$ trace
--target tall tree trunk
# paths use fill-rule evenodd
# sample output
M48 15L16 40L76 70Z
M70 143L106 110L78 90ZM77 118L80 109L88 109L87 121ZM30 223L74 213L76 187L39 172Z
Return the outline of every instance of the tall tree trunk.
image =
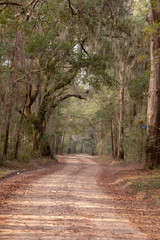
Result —
M33 140L33 151L35 151L39 150L39 142L38 135L39 135L37 131L35 130L34 129Z
M61 147L61 153L63 156L64 146L65 134L64 132L63 134Z
M113 122L111 118L111 140L112 152L112 156L114 159L114 143L113 130Z
M56 154L56 146L55 135L52 135L51 142L51 157L53 157L54 158Z
M56 138L56 154L61 154L61 144L62 140L61 136L57 135Z
M114 127L114 159L116 159L118 154L117 141L117 137L118 133L116 132L118 132L117 125L115 122Z
M16 140L15 150L14 157L16 160L18 158L18 154L20 139L20 135L22 124L22 123L24 116L24 111L26 104L27 99L27 95L26 93L25 101L22 108L22 112L20 120L18 126L18 128Z
M74 142L73 149L73 153L76 153L77 151L77 144L78 143Z
M148 99L147 120L148 127L147 132L147 137L146 158L146 166L149 167L153 167L159 165L160 165L160 51L159 53L160 45L160 35L159 37L160 28L158 26L157 33L154 32L151 37L150 42L150 46L151 68L151 72L149 88ZM151 0L150 15L150 22L151 26L160 23L160 0L157 1L158 6L156 8L155 5L155 1Z
M45 124L43 121L43 126L38 123L38 125L34 124L34 131L35 129L34 138L34 144L35 150L40 150L41 155L44 156L53 156L52 153L50 143L48 139L45 134L46 127L45 129Z
M123 61L121 61L121 65L119 73L120 81L120 111L119 128L119 133L118 150L118 159L120 160L124 160L124 145L123 147L124 143L124 65Z
M95 149L93 145L91 147L93 157L95 154Z
M132 103L130 107L130 118L129 125L130 123L129 128L132 129L132 126L137 113L137 108L136 110L137 106L136 108L136 103Z
M50 144L44 135L43 134L40 138L39 142L40 150L42 156L52 156Z
M8 144L10 128L12 114L12 110L14 101L14 93L16 85L15 79L16 77L16 72L17 66L22 67L23 65L23 63L21 57L24 48L24 44L23 47L21 50L21 55L20 52L19 46L23 44L21 32L20 30L17 30L16 34L16 38L13 54L12 66L10 74L10 78L11 90L9 103L7 111L7 116L5 132L5 137L3 151L3 156L6 156L8 151ZM24 58L23 59L24 61Z
M8 146L9 134L11 121L12 113L13 104L14 100L13 102L14 92L14 88L13 81L12 83L10 97L8 106L7 111L6 127L5 128L5 137L3 149L3 156L6 156L8 151ZM12 78L12 73L11 76ZM10 80L12 81L14 80Z
M71 150L72 142L72 136L70 136L69 140L68 153L69 154L71 154Z
M81 142L80 153L83 153L83 148L84 144L82 143Z

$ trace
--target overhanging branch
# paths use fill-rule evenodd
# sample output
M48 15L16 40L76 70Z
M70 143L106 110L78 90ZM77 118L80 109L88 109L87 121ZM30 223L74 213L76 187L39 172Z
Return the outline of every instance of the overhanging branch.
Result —
M52 108L56 108L58 104L66 99L71 98L69 97L73 97L81 99L86 100L86 98L78 94L68 94L64 96L58 100L57 101L57 102L52 105Z
M55 109L58 105L58 104L66 99L71 98L69 97L74 97L79 99L86 100L86 98L78 94L68 94L58 99L57 102L53 103L50 107L48 112L47 110L47 113L45 117L46 119L46 121L48 121L53 111L53 109Z

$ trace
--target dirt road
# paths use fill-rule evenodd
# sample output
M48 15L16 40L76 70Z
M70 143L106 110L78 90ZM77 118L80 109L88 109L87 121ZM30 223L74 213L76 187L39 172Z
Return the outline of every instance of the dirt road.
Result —
M103 165L99 164L92 160L92 158L86 155L74 155L76 156L62 157L60 159L60 163L65 163L62 169L51 174L42 177L22 186L7 200L2 205L0 211L0 240L6 239L9 240L13 239L18 240L43 240L47 239L60 240L64 239L69 240L110 240L114 239L131 240L142 240L149 239L126 219L117 214L113 206L111 197L103 193L97 182L99 174L102 172Z

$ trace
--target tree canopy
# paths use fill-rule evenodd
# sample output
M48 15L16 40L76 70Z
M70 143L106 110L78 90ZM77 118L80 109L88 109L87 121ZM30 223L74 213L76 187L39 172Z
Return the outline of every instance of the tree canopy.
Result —
M158 165L160 160L150 161L148 156L153 150L153 146L148 147L151 142L150 135L156 139L154 143L158 155L159 137L159 130L154 130L151 134L149 117L147 117L147 110L155 107L149 105L147 97L149 82L157 70L153 65L158 66L159 46L159 1L115 0L83 0L79 1L73 0L49 1L51 0L13 1L0 1L0 24L1 28L0 65L1 74L0 79L0 123L0 141L1 159L10 158L18 158L24 154L30 157L33 152L40 151L41 155L49 155L53 157L57 154L80 152L86 152L92 154L109 154L116 159L130 159L138 161L146 161L147 166ZM151 54L149 48L151 39L158 39L154 48L155 59L150 58ZM148 120L148 133L146 139L146 130L142 130L140 126L146 126ZM160 124L156 123L154 128L158 129ZM160 81L158 76L156 81Z

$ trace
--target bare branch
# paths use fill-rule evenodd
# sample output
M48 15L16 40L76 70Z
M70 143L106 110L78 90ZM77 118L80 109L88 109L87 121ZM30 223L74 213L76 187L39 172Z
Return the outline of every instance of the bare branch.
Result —
M36 1L35 2L33 6L33 10L35 8L39 1L40 0L38 0Z
M33 0L29 2L27 6L28 7L35 3L36 0Z
M82 42L79 40L80 45L82 49L84 52L85 53L88 55L88 53L86 49L84 48L84 44L86 40L85 38Z
M26 20L27 22L30 18L32 14L32 13L36 6L39 2L39 0L34 0L30 2L26 7L28 7L32 6L30 10L27 14L26 16Z
M5 2L0 2L0 5L8 5L6 6L11 5L21 7L24 5L17 3L13 2L9 2L7 1Z
M72 1L68 0L69 8L71 10L72 16L77 14L76 13L76 12L73 8L71 4L71 2Z

